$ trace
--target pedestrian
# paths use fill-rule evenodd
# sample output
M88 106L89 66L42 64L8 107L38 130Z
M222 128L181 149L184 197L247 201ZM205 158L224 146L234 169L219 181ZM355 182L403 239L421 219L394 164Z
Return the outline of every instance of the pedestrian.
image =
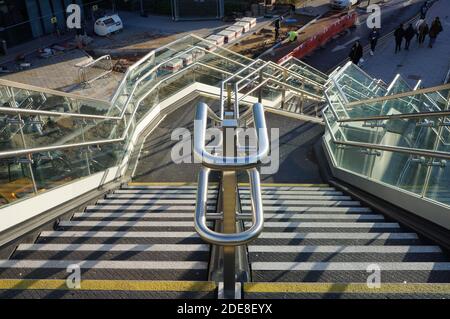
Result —
M373 27L373 28L369 36L370 46L371 48L370 53L373 57L374 53L377 43L378 39L380 35L380 34L376 27Z
M429 30L429 35L430 39L429 44L429 48L432 48L434 44L439 33L443 31L443 28L440 21L439 17L436 17L431 26Z
M423 44L425 40L426 36L429 32L429 28L427 23L426 21L422 21L424 22L419 26L418 33L418 40L419 46L420 48Z
M428 1L426 1L422 6L420 10L420 19L424 19L426 18L426 14L428 10Z
M358 65L359 62L363 55L363 48L359 41L356 41L352 47L349 56L350 60L356 65Z
M409 50L410 43L415 34L414 28L413 28L412 24L409 24L408 28L406 29L404 34L405 40L405 50Z
M419 19L416 23L414 27L416 34L416 40L419 40L419 32L420 26L426 21L423 19Z
M274 23L275 31L275 41L277 41L279 37L279 32L281 24L281 22L279 18L277 19L276 19Z
M296 6L293 4L291 4L290 7L291 15L295 14L296 12Z
M395 49L395 53L401 51L401 46L405 31L403 27L403 24L400 24L398 28L395 30L394 34L396 45Z
M298 35L297 31L293 30L291 30L288 34L289 41L292 42L296 41L298 36Z

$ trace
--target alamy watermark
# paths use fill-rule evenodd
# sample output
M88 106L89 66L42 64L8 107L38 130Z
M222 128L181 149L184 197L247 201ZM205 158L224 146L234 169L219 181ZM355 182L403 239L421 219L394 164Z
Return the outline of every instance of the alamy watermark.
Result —
M71 5L67 6L66 13L68 14L66 22L68 30L69 29L81 29L81 8L79 5L75 4L69 4Z
M369 289L377 289L381 288L381 267L377 264L369 264L366 269L366 272L371 274L367 277L366 284Z
M66 272L70 274L69 275L66 280L66 284L67 288L72 289L81 289L81 269L79 265L77 264L72 264L67 267Z
M258 138L258 133L261 136L265 132L259 132L254 128L249 128L245 129L241 128L227 128L223 130L216 128L207 128L205 134L205 140L210 141L205 147L206 152L210 154L215 155L219 158L230 157L235 158L235 164L250 164L245 161L249 159L252 155L257 153L262 147L261 142ZM183 164L202 163L207 155L200 157L194 156L193 147L195 147L194 143L194 138L190 130L186 128L176 128L171 135L171 140L178 142L171 148L171 160L176 164ZM279 128L272 128L270 131L270 155L258 159L262 165L261 168L261 174L275 174L279 168ZM201 125L201 121L194 121L194 132L197 125ZM223 142L226 138L226 143Z
M374 4L367 6L366 12L370 14L369 15L366 21L367 27L370 29L376 28L379 29L381 28L381 7L378 5Z

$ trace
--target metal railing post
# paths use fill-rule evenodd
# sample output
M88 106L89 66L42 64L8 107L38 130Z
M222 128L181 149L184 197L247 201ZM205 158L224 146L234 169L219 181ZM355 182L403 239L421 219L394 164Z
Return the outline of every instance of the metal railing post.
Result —
M30 171L30 175L33 186L33 190L36 195L37 195L38 191L37 185L34 174L33 169L33 160L32 155L33 154L29 153L25 155L28 161L28 167ZM20 114L17 114L19 122L19 126L21 139L24 147L25 149L27 146L23 130L23 126L22 123L24 123Z
M286 87L283 86L282 93L281 104L281 108L284 109L286 96ZM286 83L287 79L287 72L285 69L283 72L283 82Z
M231 83L227 83L227 111L231 111L232 109L232 101L231 103L232 97L232 85Z
M259 90L258 95L258 103L262 103L263 89L263 88L262 86ZM264 79L263 77L263 73L262 69L259 73L259 79L260 83L262 83Z

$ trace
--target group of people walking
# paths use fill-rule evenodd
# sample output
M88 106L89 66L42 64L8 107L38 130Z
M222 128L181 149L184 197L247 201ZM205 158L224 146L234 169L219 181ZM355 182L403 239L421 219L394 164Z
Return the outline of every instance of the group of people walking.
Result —
M409 50L410 43L412 39L416 36L419 46L423 46L423 45L428 34L429 40L428 48L432 48L435 42L437 37L443 30L439 17L436 17L433 21L430 28L425 20L426 19L419 19L414 28L411 23L405 30L403 24L402 24L395 30L394 34L396 46L395 47L395 53L401 51L403 39L405 39L405 44L404 49Z
M438 16L433 21L430 28L423 16L415 25L411 24L405 29L403 24L400 24L398 28L394 31L395 45L395 53L396 53L402 50L403 39L405 39L404 49L409 50L412 39L416 36L419 47L423 46L427 36L429 37L429 42L428 47L432 48L435 43L437 36L444 30ZM352 47L349 56L351 61L356 64L360 62L363 55L363 48L360 41L356 41ZM370 54L373 55L380 35L380 30L374 27L369 35L370 49Z
M443 28L439 17L436 17L431 24L431 26L429 26L425 19L428 11L431 5L431 1L425 1L420 10L420 18L414 26L411 22L405 30L403 23L394 31L395 45L395 53L396 53L402 50L403 39L405 39L404 49L409 50L412 39L416 36L419 47L422 47L426 40L427 35L429 38L428 47L431 48L433 47L439 34L443 31ZM352 47L349 56L350 59L353 63L358 65L362 60L363 52L363 48L360 41L356 41ZM380 35L380 30L374 27L369 34L370 53L373 57Z

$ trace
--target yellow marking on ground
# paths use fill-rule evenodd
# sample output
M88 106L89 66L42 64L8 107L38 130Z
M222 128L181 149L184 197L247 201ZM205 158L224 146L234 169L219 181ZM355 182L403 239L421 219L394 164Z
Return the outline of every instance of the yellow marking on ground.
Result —
M329 187L329 185L327 184L310 184L292 183L262 183L261 186L274 186L279 187L277 186L294 187ZM239 183L239 186L249 186L249 183Z
M81 280L81 286L80 290L118 291L164 291L185 292L212 291L216 289L216 284L212 282L182 281L144 281L122 280ZM39 280L23 279L0 279L0 290L75 290L68 287L65 280L37 279Z
M341 283L262 283L244 283L244 292L251 293L365 293L375 293L373 294L388 293L398 294L401 293L419 293L450 294L450 284L418 283L381 283L380 288L370 288L364 283L351 283L347 284Z

